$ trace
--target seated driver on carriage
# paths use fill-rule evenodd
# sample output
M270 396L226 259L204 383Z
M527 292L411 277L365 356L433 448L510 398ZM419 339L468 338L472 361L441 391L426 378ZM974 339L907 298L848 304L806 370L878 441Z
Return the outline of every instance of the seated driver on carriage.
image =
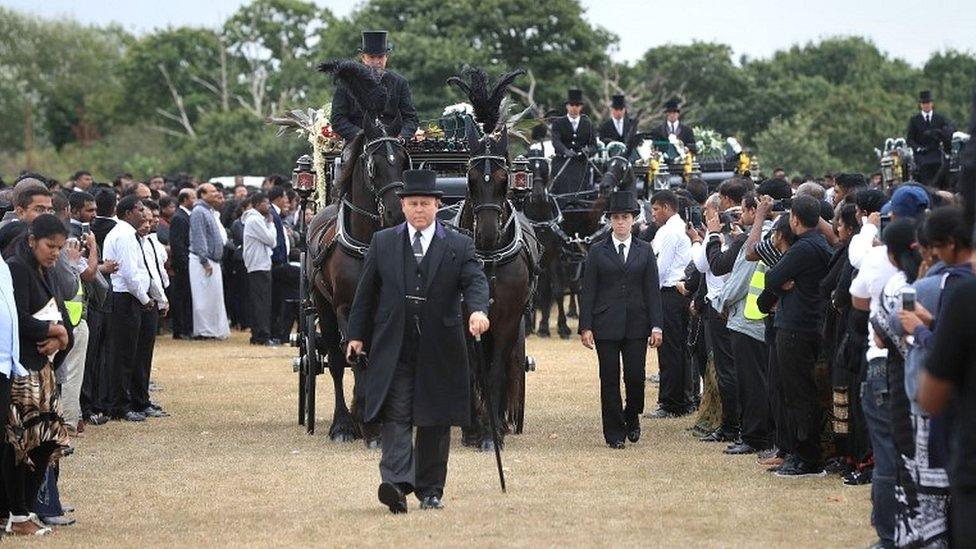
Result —
M556 155L553 161L553 189L556 194L561 194L591 190L593 186L593 178L590 170L588 157L597 149L597 131L588 117L582 114L583 102L582 90L570 89L567 94L566 109L567 114L552 121L551 128L552 142Z
M371 68L379 75L380 82L388 91L385 110L380 117L385 121L391 121L399 118L402 125L399 134L402 139L410 139L417 130L419 123L417 112L413 104L409 84L403 76L386 68L391 48L387 43L388 31L362 31L362 46L359 50L362 63ZM363 130L363 110L345 84L341 82L337 86L333 98L331 112L331 123L334 130L349 144ZM346 150L342 160L346 160Z

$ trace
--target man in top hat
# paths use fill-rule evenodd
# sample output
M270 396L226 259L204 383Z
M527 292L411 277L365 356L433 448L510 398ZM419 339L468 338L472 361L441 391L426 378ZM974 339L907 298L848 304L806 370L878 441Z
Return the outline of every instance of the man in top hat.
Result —
M653 140L658 141L669 141L671 135L677 136L687 149L697 155L697 146L692 128L681 123L680 118L681 111L679 101L673 98L665 103L666 122L656 127L650 132Z
M417 112L413 104L409 84L403 76L386 68L391 48L387 43L388 31L362 31L362 46L359 50L361 61L379 74L381 84L388 89L387 105L381 116L385 121L395 120L399 114L402 122L400 136L407 139L413 136L419 125ZM337 86L333 98L330 121L334 130L349 143L362 129L363 110L341 81Z
M605 144L615 141L626 143L629 136L634 130L635 120L627 115L625 99L624 95L613 95L611 105L611 117L602 124L599 129L599 138Z
M591 185L590 171L588 169L588 157L596 148L596 131L588 117L582 114L583 100L582 90L570 89L567 94L566 115L555 119L551 125L552 142L556 156L553 162L554 190L557 194L589 189Z
M913 149L917 172L917 180L925 185L930 185L941 167L944 151L949 150L952 134L955 130L952 124L943 116L934 112L934 104L931 91L925 90L920 92L919 99L920 112L911 117L907 131L907 143Z
M470 416L470 390L465 331L476 336L488 331L488 286L471 238L447 229L435 219L441 194L435 187L435 172L428 170L408 170L403 172L404 187L399 193L406 223L375 233L367 254L349 317L347 358L352 361L369 352L363 373L364 391L364 422L381 421L382 455L379 465L382 482L377 493L380 500L393 513L407 512L406 495L413 491L424 509L440 509L446 478L451 426L468 425ZM412 440L416 425L416 445Z
M644 405L646 347L658 347L662 341L662 307L656 258L650 243L632 237L634 221L640 209L633 192L616 191L611 194L607 214L611 219L612 235L590 249L586 257L580 303L579 331L583 345L590 349L596 348L599 364L603 431L606 443L613 449L623 449L625 437L635 444L641 434L639 419ZM620 388L621 358L627 404L622 404Z

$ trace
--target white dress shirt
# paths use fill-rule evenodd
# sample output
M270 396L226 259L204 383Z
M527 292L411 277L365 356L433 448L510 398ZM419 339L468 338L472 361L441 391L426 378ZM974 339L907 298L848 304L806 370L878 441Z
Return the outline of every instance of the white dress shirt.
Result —
M623 118L618 119L614 118L613 119L614 127L619 135L623 135L623 128L624 122Z
M11 274L6 263L0 260L0 373L10 378L16 376L25 376L29 374L19 361L20 351L19 320L15 299Z
M128 222L119 221L106 236L104 242L104 260L115 260L119 266L118 270L111 274L112 289L115 292L132 294L143 305L148 304L151 299L149 292L151 284L151 278L147 268L144 253L138 236L135 229Z
M932 111L927 112L923 111L921 111L923 118L926 122L931 123L931 121Z
M151 289L150 294L159 296L158 301L161 308L168 302L165 294L165 290L170 284L169 278L164 267L167 257L165 248L158 239L157 233L152 233L142 238L142 244L144 255L151 279Z
M623 259L625 263L629 255L629 251L631 246L632 240L631 236L628 235L627 239L622 241L617 239L615 233L612 237L613 241L614 252L619 254L620 245L622 244L624 246L623 255Z
M721 293L729 276L728 274L721 276L716 276L712 273L707 260L706 249L707 242L712 238L721 238L721 235L717 233L711 233L706 236L705 244L696 242L692 244L691 249L692 259L698 272L705 274L706 286L707 290L706 299L712 304L714 309L717 303L717 299ZM723 251L728 248L723 243L722 247Z
M652 247L656 255L659 275L659 282L661 287L674 287L677 283L685 278L685 268L691 260L691 243L685 231L685 224L679 215L673 214L663 226L659 228L652 242Z
M424 255L426 255L436 230L436 222L429 225L429 226L419 232L421 236L421 243ZM408 245L412 246L415 236L419 231L407 222L410 241Z
M573 117L567 116L572 126L574 132L577 131L580 119L580 117Z
M669 132L669 134L677 134L678 130L679 122L668 122Z

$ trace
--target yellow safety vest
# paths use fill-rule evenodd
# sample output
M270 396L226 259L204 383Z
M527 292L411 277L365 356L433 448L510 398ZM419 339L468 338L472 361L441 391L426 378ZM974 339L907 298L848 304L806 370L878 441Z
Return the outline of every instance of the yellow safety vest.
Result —
M73 298L69 301L65 301L65 307L68 313L70 322L73 327L78 325L81 321L84 310L85 300L84 286L79 279L78 290Z
M761 261L758 261L751 278L748 293L746 297L746 305L743 314L746 319L755 321L764 319L767 315L760 311L758 304L758 298L765 288L765 275L768 267Z

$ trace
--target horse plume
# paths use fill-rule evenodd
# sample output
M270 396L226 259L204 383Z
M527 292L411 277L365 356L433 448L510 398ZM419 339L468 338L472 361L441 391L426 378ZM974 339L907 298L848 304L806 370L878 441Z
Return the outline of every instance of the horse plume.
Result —
M342 82L364 111L377 115L383 112L386 105L388 92L386 88L380 84L380 80L376 72L369 67L358 62L345 60L333 60L319 64L317 68L320 72L332 74L337 82Z
M517 77L526 72L520 69L502 75L489 90L488 77L482 69L476 68L466 68L460 76L455 76L448 79L447 83L455 85L466 94L474 110L475 120L479 122L486 133L491 133L500 129L500 123L504 123L501 110L502 100L507 96L508 88ZM468 78L469 82L463 80L464 75Z

